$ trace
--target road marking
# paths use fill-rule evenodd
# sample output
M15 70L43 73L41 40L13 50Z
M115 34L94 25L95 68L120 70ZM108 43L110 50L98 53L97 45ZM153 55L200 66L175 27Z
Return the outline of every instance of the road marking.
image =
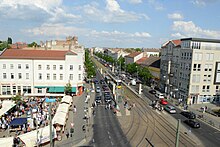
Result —
M160 116L161 114L157 109L156 111Z
M109 134L109 138L111 141L111 136Z
M108 134L111 134L109 133L111 132L107 131Z
M93 137L92 141L94 144L95 141Z
M112 147L114 145L112 141L111 140Z

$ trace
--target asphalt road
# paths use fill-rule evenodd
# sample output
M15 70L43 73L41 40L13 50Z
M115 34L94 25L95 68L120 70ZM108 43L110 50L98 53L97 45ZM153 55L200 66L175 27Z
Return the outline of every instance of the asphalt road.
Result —
M219 147L220 137L220 131L219 131L203 122L199 120L198 120L202 126L198 129L191 128L191 132L195 134L202 143L206 146L215 147ZM187 119L185 117L179 113L183 110L180 110L177 106L176 109L177 113L171 115L176 119L180 119L181 121L182 122ZM149 93L149 90L145 88L143 90L143 94L148 98L151 100L156 100L156 98L153 94ZM181 124L190 129L190 127L184 123L182 123ZM131 86L135 89L137 89L137 86Z
M103 147L103 146L107 147L116 146L125 147L129 147L130 145L126 138L126 136L124 135L116 116L115 115L112 110L108 109L105 109L105 107L104 98L102 94L102 104L97 106L96 106L95 110L94 123L94 133L93 142L91 145L99 147ZM101 76L98 72L96 77L99 81L101 78ZM101 85L98 86L102 89Z

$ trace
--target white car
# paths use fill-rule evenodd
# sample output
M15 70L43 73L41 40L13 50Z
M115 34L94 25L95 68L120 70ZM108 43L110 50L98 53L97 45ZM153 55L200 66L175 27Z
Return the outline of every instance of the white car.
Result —
M170 105L166 105L164 109L168 112L172 114L175 114L176 112L176 111L175 107L174 107Z
M96 92L98 93L102 92L101 91L100 87L96 87Z
M158 91L155 95L156 97L160 99L164 98L164 95L162 93L158 93Z
M135 86L136 84L136 80L134 79L132 80L131 81L131 85Z

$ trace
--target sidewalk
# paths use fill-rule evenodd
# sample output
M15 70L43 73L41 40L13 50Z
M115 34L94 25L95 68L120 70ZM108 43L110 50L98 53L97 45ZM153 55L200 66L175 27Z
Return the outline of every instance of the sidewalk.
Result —
M66 123L65 131L62 135L62 139L61 141L57 141L55 142L55 146L58 147L64 146L66 147L81 146L86 144L90 141L93 134L93 130L91 129L92 127L93 119L91 116L91 114L89 114L89 122L88 126L86 122L83 118L85 115L84 107L88 107L89 108L89 104L85 103L86 96L86 92L85 92L80 96L74 96L73 99L73 104L70 109L68 119ZM70 137L70 134L68 139L65 132L69 132L71 127L71 123L75 124L74 125L74 132L72 137ZM90 101L92 102L94 99L94 94L91 93L91 96ZM73 111L73 106L75 105L77 109L75 114ZM85 125L86 127L86 131L84 132L83 133L82 126ZM87 84L86 83L86 87L88 88L91 86ZM89 110L90 113L92 111L90 110ZM90 108L91 110L91 106Z

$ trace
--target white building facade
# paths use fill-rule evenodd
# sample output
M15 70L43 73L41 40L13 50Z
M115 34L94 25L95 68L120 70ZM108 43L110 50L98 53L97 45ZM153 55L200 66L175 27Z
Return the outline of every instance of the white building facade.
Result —
M161 58L161 86L164 90L169 96L178 98L182 99L185 103L190 104L194 104L214 102L220 103L220 40L209 39L193 38L185 38L180 40L179 45L177 45L172 40L162 47Z
M8 98L14 96L18 94L28 96L44 96L49 93L54 94L60 94L64 93L64 90L67 83L70 83L72 87L72 92L75 94L79 94L83 91L84 79L84 57L73 52L74 51L42 50L35 50L13 49L6 49L1 53L0 58L0 97L4 98Z

